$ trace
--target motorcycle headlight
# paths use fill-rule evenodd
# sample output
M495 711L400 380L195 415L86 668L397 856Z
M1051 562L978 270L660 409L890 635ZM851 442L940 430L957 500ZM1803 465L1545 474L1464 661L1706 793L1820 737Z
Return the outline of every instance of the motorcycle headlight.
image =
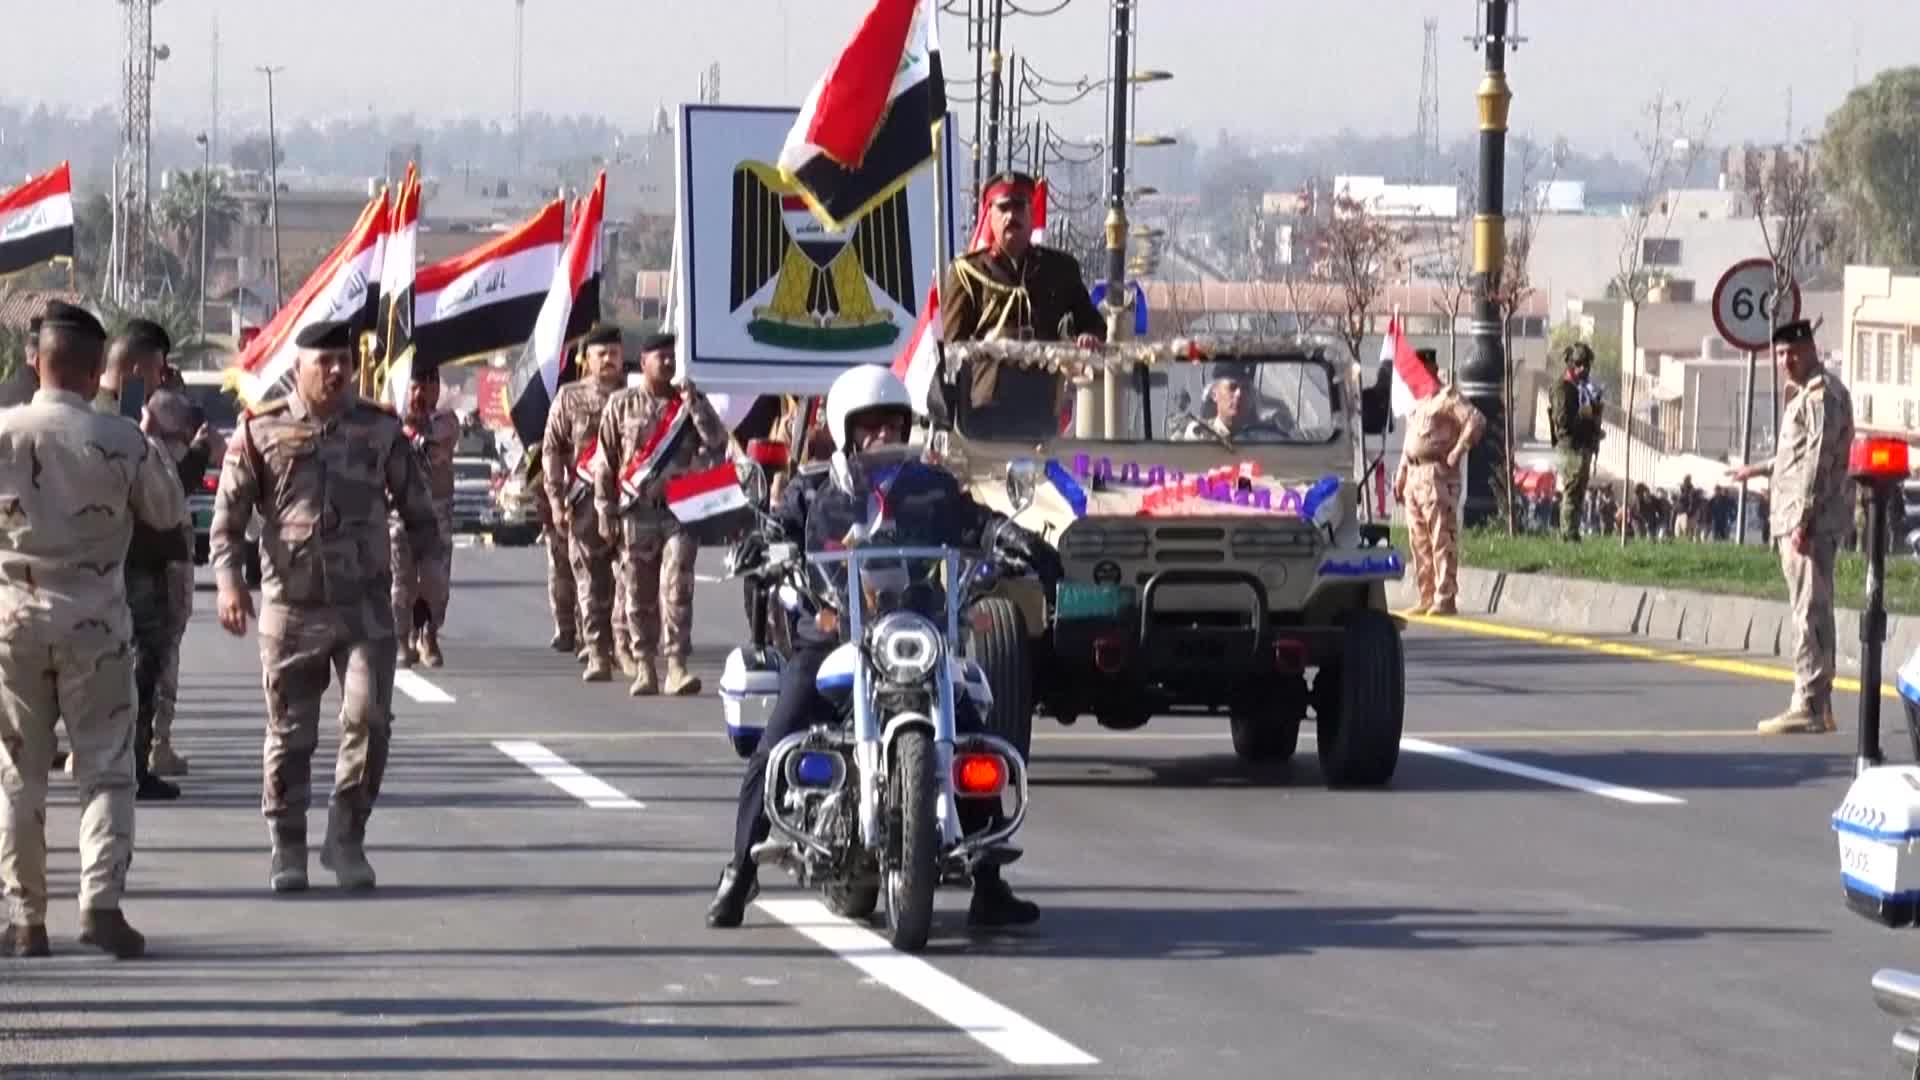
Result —
M922 680L930 673L943 654L941 635L931 621L913 612L897 611L878 619L871 632L871 655L875 664L890 681L910 683Z

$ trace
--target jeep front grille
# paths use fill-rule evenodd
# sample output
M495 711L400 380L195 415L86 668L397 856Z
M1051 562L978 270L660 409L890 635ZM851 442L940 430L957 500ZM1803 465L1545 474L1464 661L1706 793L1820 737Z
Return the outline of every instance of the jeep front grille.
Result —
M1265 559L1311 554L1317 545L1313 528L1304 524L1263 524L1235 528L1230 543L1236 558Z
M1073 526L1063 537L1059 546L1062 557L1075 560L1110 559L1141 559L1147 557L1150 546L1149 534L1145 528L1126 524L1103 526L1084 522Z

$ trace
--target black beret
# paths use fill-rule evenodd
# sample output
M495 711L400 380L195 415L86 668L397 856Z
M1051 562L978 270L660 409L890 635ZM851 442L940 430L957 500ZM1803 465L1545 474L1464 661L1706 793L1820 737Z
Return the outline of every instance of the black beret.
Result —
M29 335L36 335L41 327L43 319L41 315L32 315L29 320L27 329Z
M330 350L351 350L354 344L352 326L346 322L321 320L309 324L300 330L295 339L295 344L302 349Z
M42 316L42 326L70 331L103 343L107 337L104 326L93 314L82 308L56 300L49 300L45 306Z
M675 335L668 333L653 333L642 339L639 349L640 353L650 353L658 351L670 351L674 349L677 341Z
M618 344L623 344L623 334L617 325L602 323L597 323L588 332L582 341L582 348Z
M172 353L172 342L170 336L164 328L157 323L143 318L136 318L129 321L120 334L121 338L138 346L155 348L164 355Z
M1228 361L1217 362L1213 367L1212 376L1213 381L1227 380L1237 383L1244 384L1253 381L1253 369L1251 365L1243 363Z
M422 364L415 362L411 368L411 383L427 383L439 381L439 368L437 364Z
M1589 346L1581 342L1576 342L1567 347L1564 356L1565 366L1572 367L1591 366L1594 361L1594 354Z
M1797 320L1778 326L1772 337L1772 343L1776 345L1796 343L1813 340L1813 330L1810 322L1806 320Z

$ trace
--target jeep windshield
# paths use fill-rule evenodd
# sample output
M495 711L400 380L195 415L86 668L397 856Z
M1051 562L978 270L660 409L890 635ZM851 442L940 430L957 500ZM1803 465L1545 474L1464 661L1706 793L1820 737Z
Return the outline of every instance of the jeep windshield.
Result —
M1106 442L1211 442L1236 445L1328 445L1339 437L1344 423L1332 365L1323 359L1303 354L1258 356L1242 355L1218 360L1168 363L1124 375L1117 392L1116 430L1091 440ZM998 394L991 408L963 408L959 428L967 436L991 440L1042 440L1061 437L1063 429L1028 401L1016 409L1001 409ZM1068 418L1064 432L1071 438L1075 427ZM1070 415L1076 405L1070 393L1067 408ZM1096 379L1095 411L1101 410Z

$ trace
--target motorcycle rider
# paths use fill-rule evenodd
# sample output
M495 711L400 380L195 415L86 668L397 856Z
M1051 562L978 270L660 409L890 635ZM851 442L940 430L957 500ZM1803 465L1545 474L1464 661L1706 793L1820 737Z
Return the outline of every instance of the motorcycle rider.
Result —
M917 457L906 444L914 415L905 383L885 367L863 365L841 374L830 388L826 403L827 426L835 447L829 469L796 475L784 490L777 516L787 539L815 551L844 537L855 524L867 521L870 497L881 494L878 478ZM747 906L758 894L757 868L750 851L771 832L764 810L764 777L770 750L786 737L819 721L828 704L816 686L816 673L839 642L835 620L825 628L812 615L800 614L792 619L794 654L782 668L777 700L741 783L733 853L705 916L710 928L739 927ZM1058 556L1046 542L972 500L949 473L929 468L915 477L927 486L903 512L928 515L929 536L916 536L916 542L995 550L1032 566L1049 588L1061 576ZM976 869L968 922L977 926L1024 925L1039 919L1038 905L1016 897L994 864ZM997 808L967 799L959 806L963 831L972 833L992 820ZM963 703L954 721L957 732L978 731L982 719Z

